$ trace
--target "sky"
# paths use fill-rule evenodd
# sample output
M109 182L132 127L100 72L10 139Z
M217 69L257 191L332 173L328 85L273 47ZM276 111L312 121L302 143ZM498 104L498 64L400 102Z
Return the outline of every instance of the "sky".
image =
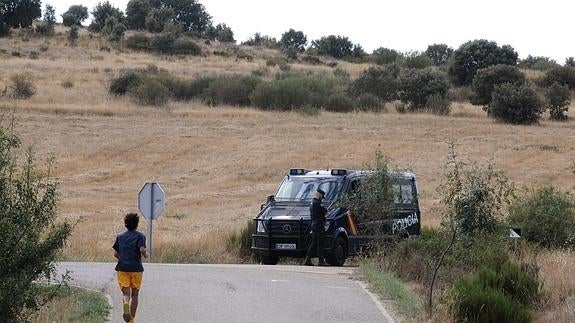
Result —
M455 49L468 40L485 39L496 41L499 45L510 44L523 59L528 55L550 57L562 65L567 57L575 55L573 15L575 11L575 0L548 0L544 1L522 0L486 0L480 1L458 0L356 0L350 1L330 0L200 0L212 17L214 24L223 22L232 28L238 43L247 39L256 32L279 39L282 33L292 28L303 31L310 42L323 36L332 35L347 36L352 42L361 44L368 53L381 46L402 51L425 50L430 43L445 43ZM44 0L42 4L48 3L55 7L58 18L71 4L82 4L91 10L100 1L96 0L81 1L75 0ZM114 5L124 11L129 0L109 0Z

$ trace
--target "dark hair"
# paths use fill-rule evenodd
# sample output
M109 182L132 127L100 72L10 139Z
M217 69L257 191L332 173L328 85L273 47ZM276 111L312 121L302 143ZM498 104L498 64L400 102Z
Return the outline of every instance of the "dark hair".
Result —
M127 213L124 220L125 226L128 230L134 230L137 228L139 221L139 217L137 213Z

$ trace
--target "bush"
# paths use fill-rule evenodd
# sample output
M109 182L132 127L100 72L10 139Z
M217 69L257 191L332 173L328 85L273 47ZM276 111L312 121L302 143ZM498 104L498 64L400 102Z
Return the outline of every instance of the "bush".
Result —
M433 65L434 65L434 61L423 53L415 52L405 56L403 60L402 66L406 68L421 69L429 67Z
M63 25L70 27L74 25L81 26L82 22L88 18L88 8L84 6L80 5L73 5L62 15Z
M477 70L499 64L516 66L518 54L511 46L507 45L499 47L496 42L481 39L467 42L461 45L458 49L454 51L452 60L449 69L449 75L455 85L467 85L471 84Z
M293 58L297 57L297 53L303 53L305 50L305 46L307 43L307 38L303 31L298 31L291 29L284 33L283 33L279 42L281 46L283 52L289 57Z
M201 54L201 47L195 43L195 42L190 39L184 38L177 38L174 42L172 52L168 54L183 55L192 55L196 56Z
M336 112L349 112L354 110L354 101L347 96L346 94L342 93L335 93L330 96L327 100L324 107L327 111Z
M561 85L555 81L550 87L545 90L546 103L549 110L551 119L561 121L567 120L567 115L564 114L568 111L571 95L569 88L565 85Z
M538 244L545 247L571 247L575 246L575 201L573 197L552 187L544 187L531 192L526 196L517 200L510 209L509 223L514 227L521 228L523 237L527 240Z
M238 232L236 232L228 236L226 243L227 249L233 252L236 252L239 258L246 260L254 259L254 256L251 250L252 236L251 236L255 229L253 220L248 220L245 226Z
M447 96L450 100L451 101L460 102L464 102L471 101L473 97L473 91L470 86L469 88L468 86L454 87L453 86L449 88Z
M135 33L125 38L125 43L126 47L135 50L150 50L150 46L151 38L146 35L142 33Z
M127 28L124 24L119 21L116 17L110 17L106 20L101 32L102 34L107 36L108 39L112 41L118 41L122 39Z
M554 83L559 83L560 85L564 85L568 86L570 90L575 90L575 67L571 66L562 66L553 68L546 72L546 73L539 81L540 85L547 87L551 86Z
M15 74L10 77L10 82L8 88L8 92L10 97L16 99L27 99L33 96L36 92L36 87L33 81L32 74L25 72L23 73Z
M411 69L413 70L408 70L400 76L399 83L399 98L404 102L410 104L410 110L414 111L419 110L424 108L429 97L433 95L444 98L447 94L449 87L449 83L447 77L442 73L429 69L419 70Z
M74 25L69 28L69 29L67 37L68 41L71 46L75 46L79 37L79 29L77 25Z
M339 59L353 55L352 54L353 44L347 37L331 35L326 37L321 37L320 39L312 41L311 46L312 50L318 54L323 55L330 56L334 58Z
M161 82L156 79L152 78L144 78L136 85L130 88L129 89L127 94L130 96L133 101L140 105L153 106L160 106L166 104L169 99L170 95L169 91Z
M118 77L112 80L109 87L108 93L112 95L119 96L125 95L130 89L140 84L144 77L143 73L140 71L133 70L129 70L124 72Z
M68 79L63 81L62 82L61 84L63 88L68 89L73 88L74 86L74 84L72 80Z
M451 110L451 104L450 100L446 97L438 94L433 94L428 97L426 103L426 110L433 114L440 115L448 115Z
M472 86L474 93L472 100L472 103L478 105L488 105L491 101L492 93L495 85L499 85L505 83L510 83L518 85L524 84L526 81L525 75L516 67L512 66L499 64L478 70L473 80Z
M380 65L393 64L398 64L402 62L403 56L402 54L395 50L381 47L373 51L372 55L372 59L376 64Z
M372 111L379 112L385 109L385 103L378 97L370 93L362 93L357 97L356 102L356 107L363 111Z
M300 58L300 60L304 63L312 65L322 65L323 63L319 57L312 55L302 55Z
M252 76L235 76L231 77L219 77L212 80L202 93L201 97L204 102L210 105L219 105L221 104L237 106L246 106L250 105L250 95L261 81L259 78Z
M379 97L385 102L389 102L395 100L397 97L397 93L399 84L398 77L400 73L400 67L394 64L381 67L372 67L362 72L359 77L350 84L348 91L351 95L358 96L364 93L368 93Z
M425 55L432 59L435 65L439 66L446 64L453 53L453 49L448 46L449 45L443 44L432 44L434 45L429 45L425 52Z
M201 54L201 49L196 43L189 39L180 37L181 38L177 38L173 34L167 33L163 33L152 37L150 41L150 50L164 54L171 55L197 55Z
M527 85L517 85L506 83L501 85L495 85L492 95L492 100L487 109L489 115L496 119L507 123L518 124L530 124L538 122L539 118L543 111L542 103L536 92Z
M532 69L536 70L545 71L559 66L559 64L554 60L548 57L534 56L529 55L524 59L519 61L518 65L522 68Z

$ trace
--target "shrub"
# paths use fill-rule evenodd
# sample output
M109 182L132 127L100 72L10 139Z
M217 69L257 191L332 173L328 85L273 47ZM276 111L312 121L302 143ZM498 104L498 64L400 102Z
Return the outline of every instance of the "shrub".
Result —
M519 61L518 65L522 68L534 69L535 70L545 71L560 65L556 61L548 57L534 56L529 55L524 59Z
M79 33L78 31L79 29L77 25L74 25L69 28L69 29L67 38L69 43L71 46L75 46L79 37Z
M425 53L433 62L437 66L446 64L453 53L453 49L448 46L449 45L443 44L432 44L434 45L429 45L425 52Z
M568 86L570 90L575 90L575 67L571 66L559 66L561 67L556 67L549 70L546 73L539 81L540 85L547 87L551 86L554 83L559 83L560 85L564 85Z
M544 187L531 192L526 196L517 200L510 209L509 223L514 227L521 228L522 234L526 240L531 241L545 247L572 247L575 243L575 201L573 197L552 187Z
M472 100L472 103L478 105L486 105L490 103L493 90L495 85L499 85L505 83L510 83L518 85L525 83L526 81L525 75L516 67L507 65L500 64L478 70L473 80L472 86L474 93Z
M118 20L118 18L114 17L107 18L103 27L101 30L101 33L107 36L108 39L112 41L118 41L122 39L124 35L124 33L127 29L125 25Z
M530 124L538 122L539 118L543 111L542 107L542 103L537 94L532 88L527 85L517 85L506 83L501 85L496 85L492 94L492 100L487 109L489 115L496 119L507 123L518 124Z
M281 46L283 52L289 56L287 57L297 57L297 53L303 53L305 50L305 46L307 43L307 38L305 34L301 31L297 31L293 29L291 29L284 33L283 33L279 42Z
M182 55L200 55L201 53L201 47L195 43L195 42L190 39L184 38L178 38L174 41L173 45L173 49L171 53L169 54Z
M451 110L451 104L450 100L446 97L438 94L433 94L428 97L426 103L426 110L433 114L440 115L448 115Z
M72 5L62 16L63 21L63 25L70 27L74 25L81 26L82 22L88 18L88 8L84 6L80 5Z
M340 36L330 35L326 37L321 37L320 39L312 41L311 47L317 54L322 55L330 56L334 58L339 59L350 56L352 55L353 43L346 37Z
M384 102L378 97L370 93L362 93L357 97L356 102L356 107L361 110L364 111L373 111L378 112L383 110L385 106L385 102Z
M152 78L144 78L136 86L130 87L127 94L130 96L133 101L140 105L153 106L160 106L166 104L169 99L170 95L169 91L161 82L156 79Z
M93 18L91 23L89 27L90 31L95 32L101 32L104 27L109 19L112 18L118 23L122 23L124 19L124 16L121 10L113 6L108 0L104 2L99 2L93 9L92 14Z
M414 53L410 53L404 57L403 61L402 66L406 68L421 69L429 67L433 65L435 65L434 64L433 60L424 54L419 52L412 52Z
M126 38L125 41L125 45L129 48L135 50L150 50L150 46L151 38L146 35L142 33L134 33Z
M446 76L439 72L429 69L419 70L411 69L413 70L408 70L401 75L399 81L399 98L404 102L410 104L410 110L414 111L424 108L429 97L433 95L444 98L446 95L449 87L449 83Z
M319 65L323 64L323 63L319 57L312 55L302 55L300 58L300 60L304 63L312 65Z
M132 70L128 70L123 72L120 76L112 80L109 87L108 91L110 95L120 96L124 95L132 88L140 84L144 76L141 71Z
M54 24L43 21L41 21L36 23L35 28L35 32L43 36L50 36L54 34Z
M243 228L238 232L233 233L228 236L226 243L227 249L233 252L237 253L238 256L245 261L248 260L253 259L254 256L251 250L252 236L251 236L255 229L253 220L249 219Z
M382 47L375 50L374 50L372 54L372 58L375 63L379 65L392 64L400 64L403 58L402 54L395 50Z
M219 105L221 104L237 106L246 106L250 105L250 95L254 90L259 82L261 81L259 78L251 76L234 76L232 77L219 77L210 82L209 86L205 88L201 96L202 100L209 105Z
M507 45L499 47L496 42L481 39L467 42L461 45L453 54L453 58L449 67L449 75L455 85L467 85L471 84L477 70L499 64L516 66L518 54L511 46Z
M555 81L550 87L545 90L545 95L547 107L549 108L551 120L555 120L562 121L567 119L566 113L569 107L571 95L569 88L565 85L561 85Z
M10 81L8 89L9 96L15 99L27 99L33 96L36 92L36 87L33 81L32 74L25 72L21 73L15 74L10 77Z
M401 114L406 113L407 111L407 105L404 103L400 101L396 101L395 103L394 101L394 107L396 111L397 112Z
M150 42L150 50L165 54L171 54L173 50L173 46L176 38L173 34L167 33L163 33L152 36Z
M468 86L453 87L453 86L449 88L447 96L451 101L462 102L464 102L471 101L473 97L473 90Z
M379 97L385 102L389 102L394 100L397 98L397 94L399 83L398 78L400 71L399 66L395 65L389 65L382 67L372 67L362 72L358 78L351 83L348 89L349 93L355 96L359 96L363 93L369 93Z
M348 112L353 111L354 107L354 101L347 96L346 94L342 93L335 93L330 96L327 100L324 107L327 111L336 112Z
M62 82L61 84L63 88L68 89L73 88L74 86L74 84L72 80L68 79L63 81Z

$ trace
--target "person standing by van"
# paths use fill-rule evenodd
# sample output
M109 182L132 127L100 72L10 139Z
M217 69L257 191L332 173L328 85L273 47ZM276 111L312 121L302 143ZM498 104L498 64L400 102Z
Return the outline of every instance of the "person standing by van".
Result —
M321 205L321 203L325 196L325 192L318 188L312 201L310 208L311 220L311 243L307 251L304 265L309 266L313 266L311 259L315 249L317 249L317 255L319 259L318 266L325 266L329 265L325 262L323 254L323 246L325 234L324 230L326 218L327 209Z
M141 287L143 273L142 256L147 259L148 255L146 249L146 238L142 233L136 230L138 226L139 220L138 214L134 213L128 213L124 219L124 223L127 230L117 235L115 242L113 246L114 251L114 255L118 260L116 267L118 283L123 295L123 318L125 322L135 322L136 311L138 306L139 291Z

